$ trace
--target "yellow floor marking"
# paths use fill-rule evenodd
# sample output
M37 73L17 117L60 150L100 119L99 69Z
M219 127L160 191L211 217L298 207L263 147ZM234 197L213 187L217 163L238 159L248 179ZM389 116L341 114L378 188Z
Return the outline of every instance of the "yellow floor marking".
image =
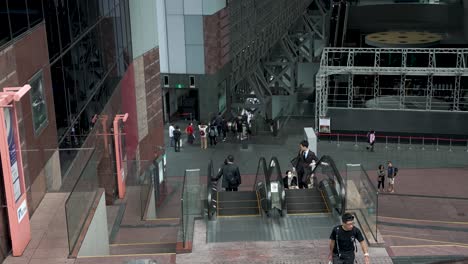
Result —
M437 240L426 239L410 237L403 236L389 235L382 235L385 237L391 237L404 239L413 240L430 242L435 243L444 243L448 245L455 245L464 247L468 247L468 244L460 243L456 243L443 241ZM398 246L401 247L403 246Z
M379 216L379 218L384 218L398 220L412 221L419 222L439 223L455 224L468 225L468 222L456 222L446 221L428 220L415 219L403 218L389 217L383 216Z

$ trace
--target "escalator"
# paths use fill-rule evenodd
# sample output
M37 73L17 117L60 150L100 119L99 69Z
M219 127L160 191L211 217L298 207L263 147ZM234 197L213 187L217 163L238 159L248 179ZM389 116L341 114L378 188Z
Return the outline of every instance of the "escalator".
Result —
M316 214L329 213L341 215L344 211L345 205L345 195L344 182L331 157L327 156L323 156L317 163L317 165L312 172L313 178L306 180L314 183L312 188L306 189L291 189L285 191L285 196L286 206L288 214L296 215L305 214Z
M267 196L267 187L269 181L267 177L268 172L266 168L266 162L264 158L260 158L254 185L251 190L245 190L234 192L226 192L221 188L222 178L221 178L216 181L211 180L215 176L212 160L208 167L207 187L208 187L207 191L208 199L207 197L208 219L213 220L217 217L231 217L254 216L261 216L262 213L268 205Z
M326 202L322 191L317 188L313 188L309 189L304 189L286 190L286 205L288 214L306 214L325 213L329 212L328 206Z
M260 216L260 210L256 191L249 191L227 192L223 191L218 193L218 204L217 213L218 217L229 216Z
M208 187L208 216L210 220L214 220L216 216L223 217L248 216L260 216L262 215L271 216L273 211L278 211L281 217L287 214L296 215L318 214L329 213L335 215L342 215L346 208L346 206L344 182L332 158L328 156L323 156L317 163L317 165L313 171L313 177L314 187L309 189L298 189L284 190L283 187L281 170L277 159L273 157L267 167L265 158L260 158L254 185L251 191L227 192L221 191L221 179L216 182L210 180L214 174L212 161L208 169L209 173L207 185Z

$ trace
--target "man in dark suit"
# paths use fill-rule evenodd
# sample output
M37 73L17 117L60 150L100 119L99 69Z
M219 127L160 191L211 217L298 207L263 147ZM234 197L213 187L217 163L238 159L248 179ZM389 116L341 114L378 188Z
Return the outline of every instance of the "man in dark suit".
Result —
M315 153L308 149L309 145L309 144L307 140L302 140L304 141L301 141L299 146L300 150L296 159L296 165L295 167L297 172L299 185L299 188L308 188L307 182L307 178L311 175L312 171L310 166L313 161L317 162L318 160L317 155L316 157Z
M238 166L234 164L234 157L230 154L225 161L224 165L222 167L218 173L218 175L214 178L211 180L218 180L222 177L223 177L222 182L222 187L227 191L238 191L238 188L241 183L241 177Z

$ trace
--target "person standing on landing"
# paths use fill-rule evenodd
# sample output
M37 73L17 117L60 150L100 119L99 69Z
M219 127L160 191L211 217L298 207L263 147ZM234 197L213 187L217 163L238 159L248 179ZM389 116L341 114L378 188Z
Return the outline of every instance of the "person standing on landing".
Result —
M379 165L377 173L378 179L378 188L377 188L379 191L384 192L385 190L384 184L385 182L385 169L384 165Z
M367 245L360 229L354 226L354 216L349 213L345 213L342 217L342 224L335 227L333 229L330 236L329 247L330 252L328 258L329 263L338 264L354 264L355 258L355 252L357 252L356 241L357 239L360 244L364 255L365 264L369 264L370 260Z
M389 186L388 192L393 193L394 193L395 178L396 178L398 172L398 168L394 167L391 161L388 161L387 170L387 174Z
M207 149L207 130L208 126L203 123L202 123L198 126L200 135L200 141L201 149Z
M175 142L174 141L173 131L175 130L173 123L171 123L169 127L169 133L170 143L170 147L173 147Z

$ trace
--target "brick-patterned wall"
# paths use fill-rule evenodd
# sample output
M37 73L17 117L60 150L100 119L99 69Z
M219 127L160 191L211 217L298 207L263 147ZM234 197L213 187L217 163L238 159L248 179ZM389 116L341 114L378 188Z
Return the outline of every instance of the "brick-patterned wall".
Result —
M29 95L24 96L18 105L19 106L18 113L20 131L25 169L25 177L29 210L31 215L40 203L47 189L44 169L47 163L51 158L57 148L57 138L53 96L51 82L50 68L48 58L47 38L46 34L45 25L41 23L16 40L9 46L0 51L0 90L7 86L22 86L30 81L32 77L40 71L42 71L44 92L47 107L48 121L48 125L36 136L33 126L32 115L31 99Z
M159 53L159 49L156 48L149 51L143 55L143 68L144 74L140 77L144 77L144 88L146 96L146 107L147 129L147 135L140 139L139 147L141 160L153 160L164 152L158 148L164 146L164 136L163 113L162 91L160 73ZM135 73L137 77L139 73Z
M204 26L204 39L205 61L205 70L206 74L215 74L219 70L227 63L229 62L229 19L228 12L227 8L225 8L212 15L208 16L204 16L203 20Z

